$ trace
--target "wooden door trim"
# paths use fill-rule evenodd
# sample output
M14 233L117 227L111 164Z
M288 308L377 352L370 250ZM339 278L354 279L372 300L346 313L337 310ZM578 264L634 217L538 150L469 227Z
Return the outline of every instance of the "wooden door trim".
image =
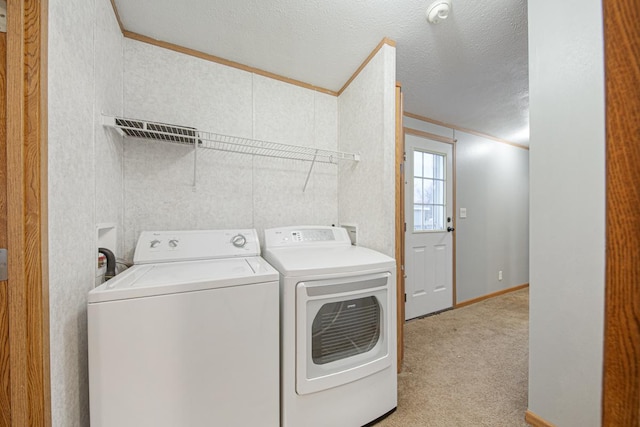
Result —
M442 136L428 132L423 131L411 128L404 127L404 133L425 138L440 142L451 144L455 144L455 140L452 138Z
M47 0L12 0L7 3L7 142L7 172L8 248L10 355L11 414L12 426L51 426L49 356L47 201Z
M395 228L395 250L397 274L396 277L397 299L397 372L401 372L404 353L404 339L405 307L404 296L405 292L404 283L404 216L405 212L404 207L404 137L402 120L403 116L403 97L400 84L396 82L396 132L395 136L396 140L395 155L396 160L395 171L396 176L395 183L395 188L396 192L395 197L396 211Z
M458 126L453 124L440 121L423 116L415 114L408 112L404 112L404 116L425 122L429 123L466 133L470 134L495 141L527 150L529 150L528 146L503 139L484 133L480 132L470 129Z
M636 24L640 19L640 5L637 0L603 0L605 54L606 96L606 259L605 316L605 339L603 381L602 426L640 426L640 191L640 99L640 27Z
M9 338L8 301L8 282L0 279L0 404L0 425L5 426L10 425L11 403L9 383L10 379ZM6 33L2 32L0 36L0 156L0 248L7 248L7 222L6 191L7 186L6 179L6 64Z

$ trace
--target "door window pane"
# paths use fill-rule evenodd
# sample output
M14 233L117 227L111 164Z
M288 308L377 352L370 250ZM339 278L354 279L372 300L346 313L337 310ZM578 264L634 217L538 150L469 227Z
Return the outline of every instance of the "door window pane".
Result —
M434 158L434 173L433 177L435 178L444 180L445 179L444 168L444 156L439 155L435 155Z
M423 179L419 178L414 178L414 204L422 204L424 203L423 192Z
M427 178L431 178L434 177L433 166L434 168L434 163L433 154L429 153L423 153L424 159L424 172L422 176Z
M414 231L443 231L445 228L446 197L445 193L446 185L445 155L414 150L414 159Z
M434 203L434 184L433 180L429 179L423 179L424 196L423 198L424 202L422 203L426 204L430 205Z
M434 180L433 183L434 190L433 191L433 203L439 205L444 205L444 181L436 180Z

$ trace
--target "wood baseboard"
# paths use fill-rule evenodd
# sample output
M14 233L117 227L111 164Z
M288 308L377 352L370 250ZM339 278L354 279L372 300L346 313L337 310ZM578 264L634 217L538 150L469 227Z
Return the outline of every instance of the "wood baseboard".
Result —
M498 291L476 298L457 303L454 306L454 308L458 308L466 306L488 299L504 294L522 289L529 287L529 283L525 283L511 288L505 289Z
M528 409L525 413L525 421L534 427L556 427L555 425L543 419L529 410Z

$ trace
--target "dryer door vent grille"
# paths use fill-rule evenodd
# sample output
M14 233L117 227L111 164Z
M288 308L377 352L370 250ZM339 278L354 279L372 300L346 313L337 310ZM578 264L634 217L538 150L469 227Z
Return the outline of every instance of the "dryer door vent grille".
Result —
M336 302L323 305L314 319L312 326L312 358L314 363L320 365L343 359L367 352L374 348L380 338L381 312L380 305L377 299L372 296L362 298Z

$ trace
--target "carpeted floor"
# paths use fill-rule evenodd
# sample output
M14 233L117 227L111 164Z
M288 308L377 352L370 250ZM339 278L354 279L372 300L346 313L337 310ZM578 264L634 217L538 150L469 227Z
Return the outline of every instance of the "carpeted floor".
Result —
M408 321L405 326L405 355L403 369L398 378L398 410L375 427L418 427L427 426L440 427L473 426L510 427L527 426L524 417L527 406L528 359L528 289L522 289L468 306L429 317Z

